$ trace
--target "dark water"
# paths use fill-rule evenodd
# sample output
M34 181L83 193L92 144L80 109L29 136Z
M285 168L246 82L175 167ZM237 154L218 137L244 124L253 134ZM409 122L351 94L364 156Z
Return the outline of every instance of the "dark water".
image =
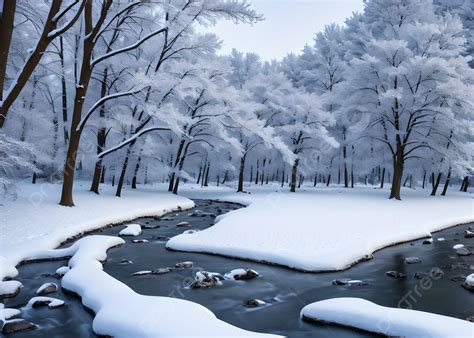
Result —
M160 219L144 218L137 220L143 226L160 226L154 229L143 228L142 236L126 238L126 245L109 251L105 271L134 289L139 294L177 297L201 304L213 311L220 319L242 328L259 332L276 333L293 337L368 337L367 333L334 326L309 324L299 320L299 312L307 304L320 300L337 297L360 297L381 305L393 307L401 306L464 319L474 314L474 295L461 287L462 282L452 282L451 278L458 275L468 275L474 271L474 257L458 257L452 246L461 243L472 249L474 240L463 238L463 231L473 225L462 225L435 234L433 244L423 245L422 240L387 248L376 253L374 259L359 264L344 272L318 274L304 273L281 267L210 255L170 251L165 249L166 239L188 230L202 230L212 225L215 216L239 208L236 204L202 201L197 201L197 207L193 210L168 215ZM55 309L44 308L25 311L22 317L40 325L38 330L15 334L15 336L82 337L94 336L91 327L92 317L82 306L78 299L60 292L51 296L66 300L66 307ZM28 264L20 267L19 279L25 286L18 296L5 302L7 307L16 307L24 305L42 283L56 280L40 274L52 273L67 261ZM202 270L223 274L235 268L251 268L259 272L259 278L246 281L224 281L223 285L210 289L187 289L197 271ZM174 270L168 274L144 276L132 276L133 272L169 267L184 261L192 261L195 266L191 269ZM363 279L368 285L334 286L332 281L337 278ZM262 300L268 304L255 308L245 307L244 301L255 298ZM388 270L394 270L407 274L407 279L395 279L385 275ZM415 256L421 258L421 263L409 265L404 263L404 257ZM123 226L103 230L100 234L116 236ZM413 277L416 272L432 273L422 281ZM176 223L186 220L193 225L189 228L177 228ZM201 217L190 216L196 209L208 214ZM131 239L148 239L148 243L131 243ZM128 265L120 264L124 260L134 261ZM442 236L446 241L437 241Z

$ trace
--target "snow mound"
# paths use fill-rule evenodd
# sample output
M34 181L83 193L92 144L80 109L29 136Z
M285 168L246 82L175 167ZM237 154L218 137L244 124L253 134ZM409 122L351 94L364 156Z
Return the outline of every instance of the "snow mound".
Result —
M142 229L140 225L141 224L128 224L127 227L119 232L119 236L138 236L142 233Z
M62 280L62 287L80 296L85 307L90 309L96 314L93 323L93 330L97 335L112 336L117 338L138 337L208 336L225 337L277 337L270 335L260 334L240 329L217 319L212 312L199 304L174 298L148 296L140 295L127 286L104 272L102 264L107 258L107 249L124 244L124 240L118 237L93 235L80 239L69 248L44 251L37 258L63 257L72 256L69 262L70 269L64 276ZM192 323L192 325L183 325L183 323Z
M470 275L466 277L465 284L470 287L474 287L474 274L470 274Z
M402 201L387 200L385 191L359 189L342 193L342 189L301 192L297 194L273 193L264 198L257 199L248 207L229 213L212 227L193 234L181 235L171 238L165 246L172 250L208 253L272 263L312 272L341 270L346 269L360 261L371 257L372 253L387 246L415 239L430 237L432 232L451 226L474 221L471 197L457 194L440 198L428 198L423 191L404 191L406 198Z
M30 299L26 306L26 308L33 308L39 306L39 304L44 304L48 306L50 308L54 308L62 306L66 303L62 300L50 297L40 296L36 297L34 297Z
M419 311L404 309L384 307L362 299L356 298L336 298L313 303L303 308L301 312L301 316L304 320L336 324L355 328L388 336L414 337L412 338L425 337L472 337L474 330L474 324L463 320Z

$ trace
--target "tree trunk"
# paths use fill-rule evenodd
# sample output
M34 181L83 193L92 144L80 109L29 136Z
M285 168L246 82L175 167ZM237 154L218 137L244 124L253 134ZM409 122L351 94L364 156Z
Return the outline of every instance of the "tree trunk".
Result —
M431 196L435 196L437 192L437 190L439 186L442 175L441 172L440 172L437 177L436 180L433 180L433 186L431 194ZM434 176L434 173L433 174Z
M425 169L423 176L422 185L422 189L425 189L426 181L426 171Z
M451 175L451 168L449 168L448 174L446 180L443 190L441 195L444 196L446 196L450 181Z
M239 176L238 187L237 192L243 192L244 180L245 162L246 157L244 154L241 158L239 172Z
M204 179L204 186L207 187L208 187L209 175L210 167L210 163L208 163L206 173Z
M329 174L327 179L326 186L329 187L331 179L331 174Z
M402 145L400 136L398 134L396 137L397 143L396 141L397 146L395 155L393 157L393 175L391 191L389 199L394 199L401 200L400 194L401 190L401 184L403 175L404 167L404 149Z
M381 179L380 185L380 189L383 189L384 188L385 174L386 171L385 166L382 170Z
M141 162L141 157L139 157L136 164L134 171L134 175L133 175L131 187L133 189L137 189L137 178Z
M131 143L127 149L127 152L124 160L119 178L118 185L117 183L116 197L121 197L122 190L126 172L128 166L129 158L131 151L132 144Z
M172 192L174 187L175 175L175 173L171 173L173 174L169 175L169 181L168 192Z
M284 187L285 179L285 169L284 167L282 173L281 185L282 189Z
M202 173L202 168L203 170L202 165L199 170L198 177L196 183L196 184L200 184L199 183L201 179Z
M4 100L3 99L3 95L4 87L6 76L7 65L10 48L11 41L13 33L14 25L14 20L16 9L16 0L4 0L3 3L2 14L0 18L0 82L0 101Z
M469 184L470 184L470 180L468 176L466 176L465 181L465 182L462 192L468 192Z
M80 142L81 130L77 130L81 119L82 111L90 80L92 73L90 62L93 50L94 44L91 34L92 30L92 2L87 2L85 8L85 12L84 16L85 20L85 35L86 37L83 42L83 55L80 78L78 85L76 86L73 113L70 132L70 139L66 159L60 205L72 207L74 206L73 197L74 174L78 150Z
M62 35L59 39L60 45L59 53L61 69L61 90L62 106L63 128L63 133L64 141L66 145L69 140L68 128L67 124L68 122L67 99L67 90L65 70L64 52L63 39Z
M290 192L296 192L296 188L297 172L299 163L299 159L296 159L292 168L291 177Z

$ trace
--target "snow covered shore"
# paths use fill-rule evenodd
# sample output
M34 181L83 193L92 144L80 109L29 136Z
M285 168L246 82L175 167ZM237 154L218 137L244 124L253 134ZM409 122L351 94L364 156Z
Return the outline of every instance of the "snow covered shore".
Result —
M413 338L424 337L460 337L471 338L474 334L474 324L463 320L419 311L404 309L383 307L362 299L356 298L336 298L318 302L308 305L301 310L301 317L306 320L337 324L389 336Z
M77 182L75 194L76 207L70 208L59 206L58 201L61 186L56 184L40 183L33 185L29 183L22 183L18 184L19 194L17 200L2 200L0 206L0 281L7 277L15 277L18 273L15 266L22 261L30 257L34 257L44 249L52 249L68 238L112 224L119 223L140 217L149 216L159 216L175 210L192 208L195 203L184 197L176 196L166 192L142 188L136 191L127 191L122 198L115 197L110 187L105 187L100 196L88 191L89 183ZM14 281L0 282L0 294L10 294L16 292L21 283Z
M302 191L295 194L281 192L255 197L250 206L227 214L212 228L194 234L176 236L167 243L167 248L175 250L210 253L273 263L307 271L320 271L343 270L363 259L370 257L373 252L390 245L419 238L431 236L432 232L451 226L474 221L473 200L471 195L451 192L449 196L430 197L423 191L405 190L403 201L388 200L384 191L367 188L347 189L337 188ZM237 202L234 195L216 194L216 198ZM243 197L241 202L248 200L251 195L236 195Z

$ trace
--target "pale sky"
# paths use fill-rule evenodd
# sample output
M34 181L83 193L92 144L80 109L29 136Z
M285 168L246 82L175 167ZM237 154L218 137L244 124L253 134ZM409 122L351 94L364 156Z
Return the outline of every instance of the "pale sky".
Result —
M299 53L306 43L312 44L315 33L322 30L324 26L333 22L343 24L345 19L355 11L360 11L364 8L362 0L250 0L254 9L259 13L264 15L265 20L254 25L235 25L230 22L222 22L210 30L215 33L224 41L222 54L227 54L234 48L244 52L256 52L265 60L280 59L290 52Z

